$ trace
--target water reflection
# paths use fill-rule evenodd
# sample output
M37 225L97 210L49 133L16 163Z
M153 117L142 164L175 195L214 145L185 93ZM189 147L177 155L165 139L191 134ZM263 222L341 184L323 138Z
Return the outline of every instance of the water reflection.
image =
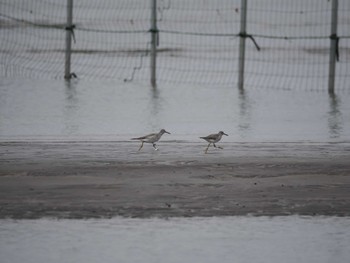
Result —
M64 116L64 133L69 135L77 133L79 129L78 118L79 101L78 99L76 85L77 87L77 81L67 80L65 82L65 95Z
M343 129L342 124L343 123L342 118L342 114L340 110L340 100L337 95L333 93L332 95L330 92L329 97L329 103L328 120L329 134L331 138L339 138Z
M160 95L160 91L158 88L152 87L150 91L150 103L149 107L150 111L150 119L149 117L151 127L150 127L152 131L156 132L157 131L161 128L164 128L162 123L160 123L161 118L160 114L162 111L162 99Z
M248 96L244 90L239 90L239 121L238 128L241 135L241 137L246 137L248 132L251 128L251 106L252 108L251 102Z
M82 80L74 80L63 82L53 82L16 80L8 83L0 82L0 138L8 140L19 138L24 139L43 135L63 137L90 136L97 139L112 135L119 139L128 138L131 133L158 131L162 128L188 136L191 140L204 131L215 131L222 130L233 135L226 139L234 141L264 140L283 141L305 141L350 140L350 95L346 93L336 95L320 93L268 90L250 90L241 91L229 89L209 89L205 87L171 86L164 86L154 89L148 85L141 86L130 84L118 86L114 83L86 82Z

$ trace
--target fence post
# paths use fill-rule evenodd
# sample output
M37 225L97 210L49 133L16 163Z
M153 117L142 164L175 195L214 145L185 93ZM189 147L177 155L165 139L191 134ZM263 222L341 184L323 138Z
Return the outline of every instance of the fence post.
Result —
M73 0L67 0L67 16L66 33L66 41L65 60L65 73L64 77L65 79L69 79L72 77L71 70L71 46L73 30Z
M151 36L151 85L156 88L156 61L158 38L157 19L157 1L155 0L151 0L151 30L150 28Z
M244 73L245 55L245 51L246 31L247 11L247 1L249 0L241 0L241 13L240 30L239 37L240 35L239 52L239 63L238 68L239 66L238 86L240 90L244 90Z
M339 39L337 35L337 30L338 10L338 0L332 0L332 9L331 26L330 47L330 52L329 73L328 92L332 94L334 93L335 80L336 60L338 55L338 45Z

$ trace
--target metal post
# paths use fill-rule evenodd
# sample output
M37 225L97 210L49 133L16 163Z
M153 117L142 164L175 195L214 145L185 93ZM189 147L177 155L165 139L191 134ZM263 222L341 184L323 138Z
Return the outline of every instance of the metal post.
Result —
M248 0L241 0L241 12L240 31L240 35L239 54L239 63L238 68L239 66L238 86L240 90L244 90L244 74L245 54L245 49L246 31L247 11L247 4Z
M328 92L333 94L334 92L335 80L335 73L336 63L338 40L337 31L338 11L338 0L332 0L332 8L331 27L331 31L330 50L330 54L329 73Z
M151 31L150 29L151 35L151 85L156 88L156 60L158 32L157 25L157 1L155 0L151 0L151 27Z
M71 44L72 40L73 20L73 0L67 0L67 16L66 35L66 43L65 62L65 73L64 78L66 79L70 79L71 77Z

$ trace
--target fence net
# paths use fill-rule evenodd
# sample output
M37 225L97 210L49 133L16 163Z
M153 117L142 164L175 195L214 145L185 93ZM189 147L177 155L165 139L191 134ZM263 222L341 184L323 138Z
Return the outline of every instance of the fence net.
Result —
M291 89L306 89L327 90L328 80L332 3L328 0L249 0L247 11L247 33L253 38L246 38L245 73L245 87ZM239 40L241 12L241 0L175 0L157 0L157 26L159 30L157 52L157 83L181 83L199 85L223 85L236 87L238 74ZM80 78L91 79L105 78L126 81L150 82L150 51L151 1L127 0L74 0L73 12L74 36L72 46L71 70ZM0 76L60 79L64 78L67 7L67 0L1 0L0 8ZM338 18L339 60L336 64L336 89L348 89L350 81L350 1L339 0Z

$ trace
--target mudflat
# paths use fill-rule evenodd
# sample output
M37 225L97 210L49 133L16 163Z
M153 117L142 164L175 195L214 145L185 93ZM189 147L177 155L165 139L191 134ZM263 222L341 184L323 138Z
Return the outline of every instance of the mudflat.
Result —
M163 141L158 143L159 151L154 151L151 145L147 145L138 153L138 142L94 141L20 141L16 142L0 142L0 218L28 219L45 217L64 218L107 218L116 216L135 217L182 217L236 215L317 215L350 216L350 142L266 142L220 143L224 150L212 148L205 154L206 144L181 141Z

